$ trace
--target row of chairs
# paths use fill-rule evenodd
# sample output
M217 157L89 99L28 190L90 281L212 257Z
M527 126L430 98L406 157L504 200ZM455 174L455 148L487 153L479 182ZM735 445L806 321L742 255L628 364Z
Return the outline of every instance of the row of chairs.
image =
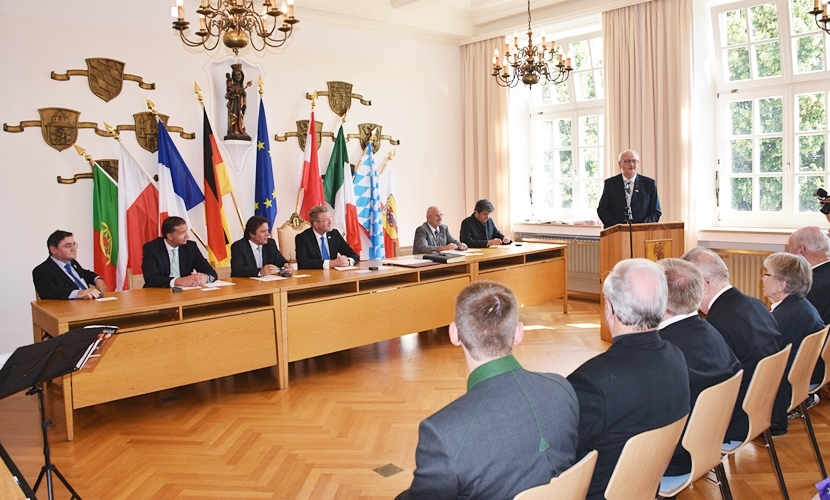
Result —
M746 438L741 442L722 443L730 420L740 386L742 370L729 379L705 390L699 396L683 433L687 416L664 427L639 434L629 439L625 445L605 492L606 500L654 500L656 491L658 499L672 497L713 471L723 500L733 500L723 464L723 456L732 454L761 435L769 451L783 498L790 500L770 431L772 409L777 391L769 389L779 385L785 371L791 345L787 345L784 349L765 358L758 363L742 405L749 419L749 430ZM787 377L792 387L792 395L788 412L798 409L807 429L823 480L827 476L820 451L813 430L806 403L809 397L830 381L830 348L826 342L829 326L806 337L799 348ZM585 500L597 458L597 451L592 451L576 464L548 484L528 489L515 496L513 500ZM690 453L692 460L691 473L682 476L662 477L682 433L682 446ZM820 354L825 363L824 379L820 384L810 385L810 377Z

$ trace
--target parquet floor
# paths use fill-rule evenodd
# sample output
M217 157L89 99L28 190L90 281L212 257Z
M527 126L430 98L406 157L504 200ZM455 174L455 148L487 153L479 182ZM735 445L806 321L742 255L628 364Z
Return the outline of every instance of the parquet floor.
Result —
M289 389L277 392L274 369L266 369L76 411L76 440L66 443L59 391L47 390L47 414L55 423L49 430L53 461L83 499L389 499L411 483L419 422L463 393L467 381L461 350L450 344L445 330L411 334L397 339L291 364ZM566 374L607 347L598 337L599 306L595 303L571 300L571 314L561 314L561 302L523 309L522 318L527 328L524 342L514 353L527 369ZM20 393L0 401L0 440L32 486L43 463L41 435L36 399ZM811 499L820 476L802 423L792 422L790 434L775 439L792 500ZM741 451L727 463L735 500L781 499L766 450L756 447ZM830 402L823 401L810 412L826 460L830 465ZM718 499L717 487L701 480L693 491L681 493L679 500ZM387 478L372 470L391 463L404 470ZM70 498L60 484L55 485L55 499ZM42 485L38 497L47 498Z

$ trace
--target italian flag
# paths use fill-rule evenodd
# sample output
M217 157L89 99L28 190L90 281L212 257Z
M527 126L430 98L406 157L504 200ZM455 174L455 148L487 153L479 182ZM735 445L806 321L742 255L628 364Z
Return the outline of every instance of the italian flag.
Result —
M116 265L119 251L118 186L114 179L96 163L93 166L93 204L94 270L97 275L101 276L109 286L116 286Z
M325 199L327 204L334 214L334 227L343 233L348 244L358 254L362 249L354 192L351 169L349 164L346 144L342 126L341 124L335 143L331 158L327 168L324 184Z

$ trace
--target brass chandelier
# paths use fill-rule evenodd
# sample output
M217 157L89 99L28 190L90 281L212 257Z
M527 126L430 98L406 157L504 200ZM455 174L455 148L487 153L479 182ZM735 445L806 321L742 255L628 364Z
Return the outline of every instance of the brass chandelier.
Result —
M813 10L809 11L809 14L812 14L815 18L816 25L821 29L830 35L830 28L828 28L828 23L830 23L830 14L828 14L828 8L827 4L822 4L821 0L814 0Z
M505 87L515 87L520 80L529 87L538 83L544 84L548 83L553 85L561 83L567 80L572 69L570 57L566 59L563 53L555 48L555 44L552 40L549 50L543 32L541 36L541 43L538 47L532 43L530 0L528 0L528 42L526 47L519 47L518 36L514 35L513 44L511 49L509 37L505 36L505 54L499 62L499 50L495 48L493 58L493 75L500 86Z
M249 42L254 50L261 51L268 47L279 47L286 43L293 31L293 25L300 21L294 17L294 0L288 0L277 9L276 0L264 0L261 14L256 12L252 0L201 0L200 6L196 11L199 16L199 30L194 34L199 38L192 40L185 35L190 23L184 19L183 0L176 0L176 9L174 15L177 19L173 24L173 29L178 31L184 44L191 47L203 46L206 50L211 51L217 47L220 40L238 56L238 50L248 46ZM278 18L282 18L280 23Z

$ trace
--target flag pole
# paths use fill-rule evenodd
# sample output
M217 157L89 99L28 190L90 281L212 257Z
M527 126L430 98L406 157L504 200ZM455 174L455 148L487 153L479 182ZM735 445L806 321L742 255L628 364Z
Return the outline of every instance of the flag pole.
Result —
M209 247L206 245L204 241L200 236L195 230L195 229L191 227L190 230L192 233L205 249L205 250L209 251Z
M393 149L388 155L386 161L378 175L382 175L385 171L389 162L393 160L395 156L396 152L396 149Z
M87 153L85 149L80 147L76 144L74 145L73 145L78 155L83 157L88 163L93 171L94 173L94 167L95 163L91 156Z

